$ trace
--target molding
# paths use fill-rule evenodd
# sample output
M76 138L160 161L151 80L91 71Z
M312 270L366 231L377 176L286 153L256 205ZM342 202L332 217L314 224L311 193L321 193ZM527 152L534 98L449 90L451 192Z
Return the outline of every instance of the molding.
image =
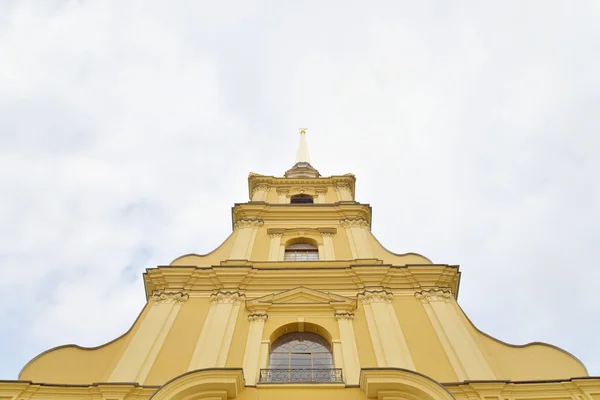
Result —
M357 226L360 227L370 227L370 223L365 219L361 218L345 218L339 221L342 226L346 228L349 228Z
M241 219L234 223L234 230L236 229L251 228L256 228L262 226L265 222L261 219Z
M186 400L191 398L198 399L211 399L220 400L235 399L244 388L244 379L242 369L215 368L191 371L183 374L169 381L158 389L150 398L152 400ZM193 393L193 397L189 396Z
M212 303L236 304L237 303L245 300L245 295L238 292L220 291L212 294L210 298Z
M356 307L356 301L349 298L334 294L322 292L304 287L298 287L293 289L261 297L246 301L246 309L251 312L263 314L269 311L269 315L274 312L293 313L297 313L299 309L314 311L334 311L338 313L349 312L353 311Z
M334 318L335 316L336 320L352 320L355 318L355 314L350 312L343 312L341 313L334 313Z
M369 399L409 399L432 400L455 400L455 398L442 384L423 374L400 368L364 368L361 370L360 387Z
M431 288L433 289L428 289L415 292L415 297L419 300L424 304L432 302L450 302L454 297L450 289L444 288Z
M393 299L393 293L389 292L385 290L376 290L374 291L365 291L357 296L360 301L364 304L379 303L391 303Z
M351 291L355 293L364 291L366 287L383 287L393 289L394 293L404 293L411 296L424 287L447 287L453 293L457 293L460 277L460 272L457 266L429 264L425 265L393 266L377 260L363 260L353 261L337 260L328 260L307 262L293 261L288 262L280 261L251 262L239 260L230 260L217 265L209 266L165 266L147 269L144 274L145 289L149 300L153 292L178 292L183 288L193 296L197 293L206 293L205 297L209 297L211 293L227 288L231 291L239 290L245 293L261 293L254 296L259 296L294 289L310 282L312 288L318 291L327 292Z
M268 319L268 315L263 313L252 313L248 315L248 320L252 322L253 321L265 321Z
M189 294L181 292L156 292L152 294L151 300L154 306L162 303L175 303L184 302L189 299Z

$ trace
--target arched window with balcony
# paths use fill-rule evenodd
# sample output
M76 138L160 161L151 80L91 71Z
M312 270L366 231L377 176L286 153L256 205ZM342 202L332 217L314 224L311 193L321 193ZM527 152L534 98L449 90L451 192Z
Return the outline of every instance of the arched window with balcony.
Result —
M318 249L315 245L308 243L295 243L287 246L285 250L284 261L319 261L319 256Z
M342 382L341 369L334 369L331 345L325 338L315 333L309 332L294 332L281 336L272 343L269 361L269 368L261 371L261 382L291 383L330 382Z

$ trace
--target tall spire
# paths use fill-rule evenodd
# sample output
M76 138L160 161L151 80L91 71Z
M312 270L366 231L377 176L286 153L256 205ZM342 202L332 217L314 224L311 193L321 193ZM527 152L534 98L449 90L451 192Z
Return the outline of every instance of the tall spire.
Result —
M306 139L306 128L301 128L299 134L300 132L300 140L298 149L296 157L295 165L283 175L286 177L289 178L316 178L320 176L319 172L311 166L310 161Z
M300 133L300 140L295 162L297 163L301 163L302 162L310 164L310 157L308 151L307 143L306 138L306 128L302 128L299 133Z

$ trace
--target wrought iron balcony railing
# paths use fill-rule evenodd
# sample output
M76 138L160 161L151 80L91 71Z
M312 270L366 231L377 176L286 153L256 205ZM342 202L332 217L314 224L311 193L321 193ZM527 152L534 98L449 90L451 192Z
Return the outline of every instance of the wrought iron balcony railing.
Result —
M261 369L259 383L343 383L342 370L337 368L331 368L327 369Z

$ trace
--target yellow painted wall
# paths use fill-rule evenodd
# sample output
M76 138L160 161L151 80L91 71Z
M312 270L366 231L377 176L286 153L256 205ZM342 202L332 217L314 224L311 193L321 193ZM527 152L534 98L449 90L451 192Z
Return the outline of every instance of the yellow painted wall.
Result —
M192 254L185 255L177 258L170 263L171 266L204 266L219 265L222 260L228 259L235 241L235 232L229 235L222 244L214 250L204 255Z
M462 320L490 363L498 379L523 380L542 380L559 379L567 377L580 377L589 375L581 362L571 354L557 347L541 343L537 343L521 346L509 345L483 333L477 329L465 315L460 307L456 306ZM506 314L503 318L510 318Z
M393 304L395 312L399 320L414 363L418 371L441 382L453 382L457 381L457 377L428 317L420 301L413 296L399 296L394 299Z
M297 385L292 389L284 387L288 385L274 385L270 387L253 388L249 387L245 389L238 395L237 399L242 400L310 400L314 399L333 400L362 400L366 399L365 393L360 388L323 388L318 385Z
M372 341L366 319L364 307L360 301L358 306L354 311L355 317L353 323L357 345L357 347L361 368L372 368L377 367L377 363Z
M235 368L242 366L246 344L249 329L248 312L242 307L241 307L238 315L230 349L227 358L226 367Z
M148 312L149 306L144 308L130 329L120 337L106 344L96 347L86 348L74 345L61 346L44 352L32 360L24 367L19 376L19 380L30 380L36 382L44 382L78 384L89 384L95 382L107 381L111 372L136 332L140 322Z
M150 385L160 385L172 378L186 372L210 307L210 299L206 298L191 298L183 304L160 351L154 364L147 377L145 384Z
M258 228L253 248L251 255L251 260L260 261L267 261L269 258L269 253L270 243L271 239L266 230L272 226L266 226L266 224Z

